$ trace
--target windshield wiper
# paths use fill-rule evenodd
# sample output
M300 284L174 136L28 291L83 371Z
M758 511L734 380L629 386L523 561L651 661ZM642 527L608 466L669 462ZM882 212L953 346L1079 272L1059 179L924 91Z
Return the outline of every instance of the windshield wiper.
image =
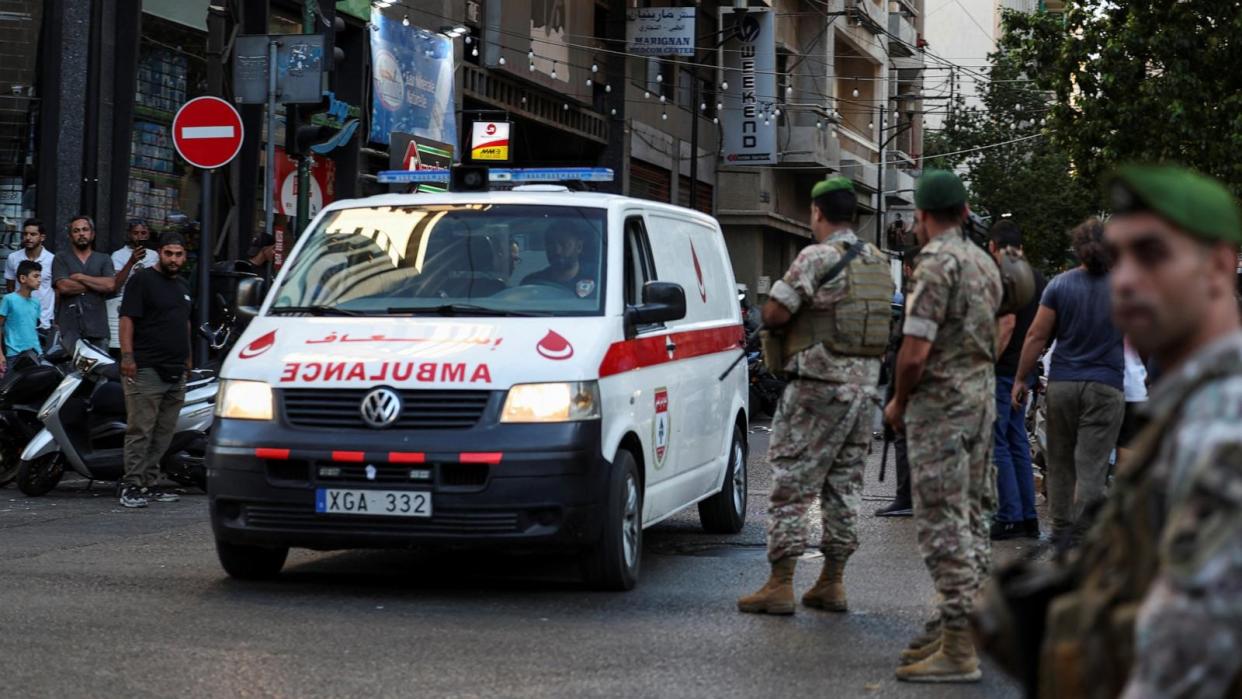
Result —
M511 317L547 317L550 313L528 312L490 308L472 304L455 303L435 306L391 307L386 310L391 314L408 314L415 315L419 314L452 316L459 315L473 315Z
M294 314L306 314L316 316L360 316L365 314L358 312L333 306L317 305L310 305L308 306L276 306L269 308L269 314L275 315Z

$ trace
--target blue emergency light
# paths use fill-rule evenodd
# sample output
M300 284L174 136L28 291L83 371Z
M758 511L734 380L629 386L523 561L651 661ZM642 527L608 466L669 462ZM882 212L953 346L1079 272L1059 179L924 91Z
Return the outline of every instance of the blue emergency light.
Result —
M570 181L589 182L611 182L614 178L613 170L608 168L570 167L566 168L497 168L488 170L489 182L520 183ZM386 170L378 173L378 182L385 184L448 183L452 172L448 169L423 169L421 170Z

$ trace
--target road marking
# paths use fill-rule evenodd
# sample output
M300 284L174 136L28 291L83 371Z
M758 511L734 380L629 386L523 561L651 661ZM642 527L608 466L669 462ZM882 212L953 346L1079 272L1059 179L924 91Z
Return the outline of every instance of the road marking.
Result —
M181 135L183 139L233 138L234 134L234 127L230 125L220 126L182 127Z

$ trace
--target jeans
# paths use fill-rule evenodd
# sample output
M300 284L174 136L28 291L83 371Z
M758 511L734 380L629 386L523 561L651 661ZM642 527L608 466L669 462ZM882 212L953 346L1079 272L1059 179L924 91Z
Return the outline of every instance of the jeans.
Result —
M1048 496L1054 535L1068 534L1087 507L1105 497L1110 453L1116 445L1124 414L1125 400L1122 391L1102 383L1077 381L1051 381L1047 391Z
M999 503L996 520L1005 523L1015 523L1036 519L1034 484L1029 440L1025 427L1025 406L1021 410L1012 408L1011 399L1014 377L996 376L996 398L997 418L994 424L994 459L997 469L997 484ZM1028 383L1028 387L1034 384L1033 377Z

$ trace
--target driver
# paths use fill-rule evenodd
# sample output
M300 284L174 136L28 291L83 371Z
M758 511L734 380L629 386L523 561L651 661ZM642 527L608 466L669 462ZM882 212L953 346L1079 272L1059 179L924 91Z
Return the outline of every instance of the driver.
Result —
M596 282L593 275L584 270L581 258L584 246L583 238L576 229L554 229L546 233L546 254L549 264L547 268L530 274L523 279L523 284L546 284L565 287L573 292L580 298L590 297L596 290Z

